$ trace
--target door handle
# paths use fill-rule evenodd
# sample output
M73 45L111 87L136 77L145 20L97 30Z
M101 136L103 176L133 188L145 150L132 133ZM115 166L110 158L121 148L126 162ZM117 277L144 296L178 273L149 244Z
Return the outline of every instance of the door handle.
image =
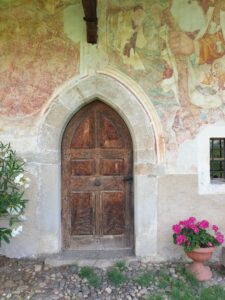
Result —
M123 181L132 181L133 180L133 176L131 175L127 175L129 176L124 176Z
M95 179L95 183L94 181L95 186L101 186L101 181L99 179Z

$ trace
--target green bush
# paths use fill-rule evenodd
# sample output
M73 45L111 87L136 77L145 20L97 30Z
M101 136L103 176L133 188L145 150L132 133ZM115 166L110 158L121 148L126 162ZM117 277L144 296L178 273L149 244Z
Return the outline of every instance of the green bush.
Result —
M24 199L24 193L25 189L29 187L29 179L25 175L24 164L25 166L25 161L18 157L15 151L13 151L10 144L4 144L0 141L0 218L6 217L7 221L5 227L0 227L0 247L2 241L9 243L11 237L14 237L19 234L22 230L22 226L15 227L14 224L25 219L22 213L25 207L26 199Z

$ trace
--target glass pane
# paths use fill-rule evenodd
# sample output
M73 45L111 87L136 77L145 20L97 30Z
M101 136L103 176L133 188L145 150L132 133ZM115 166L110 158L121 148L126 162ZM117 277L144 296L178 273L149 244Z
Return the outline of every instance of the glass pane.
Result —
M225 177L224 172L225 164L224 159L225 143L225 139L223 138L213 138L211 139L210 140L210 175L211 179L221 178L224 179Z
M221 149L220 144L220 140L216 139L213 141L213 152L212 154L214 158L220 158L221 156L221 151L220 151Z

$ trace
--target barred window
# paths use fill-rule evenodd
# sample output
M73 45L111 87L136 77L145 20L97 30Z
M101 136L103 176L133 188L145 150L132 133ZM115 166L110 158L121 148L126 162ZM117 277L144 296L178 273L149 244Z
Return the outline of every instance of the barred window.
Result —
M215 180L217 179L225 181L225 138L210 138L210 176L211 180Z

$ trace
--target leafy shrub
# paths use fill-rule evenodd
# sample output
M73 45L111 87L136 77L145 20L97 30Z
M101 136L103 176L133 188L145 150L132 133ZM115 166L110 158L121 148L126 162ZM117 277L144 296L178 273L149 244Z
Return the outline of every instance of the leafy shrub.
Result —
M10 144L4 144L0 141L0 218L6 217L8 221L6 227L0 227L0 247L2 241L9 243L11 237L14 237L19 234L22 230L22 226L15 227L14 224L17 222L22 221L26 218L22 214L25 207L26 199L24 199L24 193L25 189L29 187L29 179L25 175L24 164L25 166L25 161L18 157L15 151L13 151Z

